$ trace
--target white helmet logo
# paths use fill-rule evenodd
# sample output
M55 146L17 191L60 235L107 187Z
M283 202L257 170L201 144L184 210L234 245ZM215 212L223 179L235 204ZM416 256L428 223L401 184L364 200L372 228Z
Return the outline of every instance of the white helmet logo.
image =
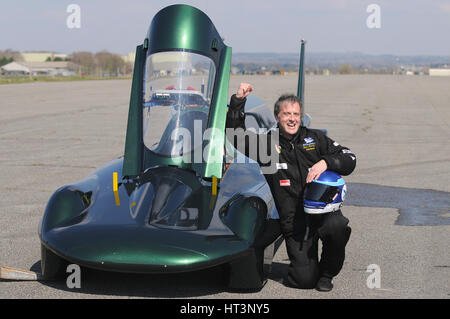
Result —
M341 194L342 201L344 201L346 196L347 190L346 183L343 187L342 192L342 196Z

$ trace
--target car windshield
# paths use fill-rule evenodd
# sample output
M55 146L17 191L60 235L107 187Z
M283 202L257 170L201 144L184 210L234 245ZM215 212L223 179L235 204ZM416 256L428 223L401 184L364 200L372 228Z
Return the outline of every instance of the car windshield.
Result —
M177 157L187 153L202 145L202 138L207 122L211 100L215 73L215 66L212 60L207 57L190 52L179 51L155 53L147 56L144 81L143 128L143 138L145 146L152 151L160 155Z

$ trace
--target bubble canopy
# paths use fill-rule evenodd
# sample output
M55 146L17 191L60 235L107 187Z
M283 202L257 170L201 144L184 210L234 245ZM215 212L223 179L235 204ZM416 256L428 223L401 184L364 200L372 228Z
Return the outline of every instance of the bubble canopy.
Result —
M210 108L216 68L212 60L205 56L187 51L171 51L155 53L147 56L145 65L143 113L143 137L144 145L151 151L162 156L176 157L184 155L202 146L201 140L206 127Z
M143 45L137 47L128 121L123 171L124 176L137 176L150 167L169 165L188 168L194 170L202 177L221 177L223 164L215 159L223 157L219 152L223 153L224 136L228 96L228 88L231 63L231 47L226 46L208 16L196 8L186 5L173 5L163 9L154 16ZM184 154L199 147L201 143L195 136L201 136L207 129L209 144L216 145L208 148L202 145L203 151L201 163L184 161ZM179 138L188 132L190 139Z

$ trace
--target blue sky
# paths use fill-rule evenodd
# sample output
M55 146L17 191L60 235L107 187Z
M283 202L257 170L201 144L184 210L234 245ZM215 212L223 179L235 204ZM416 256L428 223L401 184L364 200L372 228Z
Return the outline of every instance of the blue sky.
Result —
M65 53L84 50L95 52L103 50L124 54L128 52L134 52L136 46L142 42L152 18L159 10L168 5L182 3L193 5L203 11L211 18L226 44L233 47L233 52L266 52L293 53L298 51L300 38L307 39L310 52L360 52L373 54L422 55L450 55L450 0L318 0L314 1L294 0L208 0L186 1L151 0L17 0L2 3L0 26L0 50L9 49L22 51L33 50L48 50ZM81 9L81 28L69 29L65 23L69 15L66 11L69 4L78 4ZM368 28L366 21L371 14L365 11L370 4L377 4L380 9L380 28Z

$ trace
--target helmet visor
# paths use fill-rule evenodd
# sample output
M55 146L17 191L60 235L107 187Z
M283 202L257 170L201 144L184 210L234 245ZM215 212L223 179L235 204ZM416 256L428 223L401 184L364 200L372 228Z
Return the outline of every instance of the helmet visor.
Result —
M325 203L331 203L336 197L339 192L339 187L313 182L307 186L305 193L305 200L322 202Z

